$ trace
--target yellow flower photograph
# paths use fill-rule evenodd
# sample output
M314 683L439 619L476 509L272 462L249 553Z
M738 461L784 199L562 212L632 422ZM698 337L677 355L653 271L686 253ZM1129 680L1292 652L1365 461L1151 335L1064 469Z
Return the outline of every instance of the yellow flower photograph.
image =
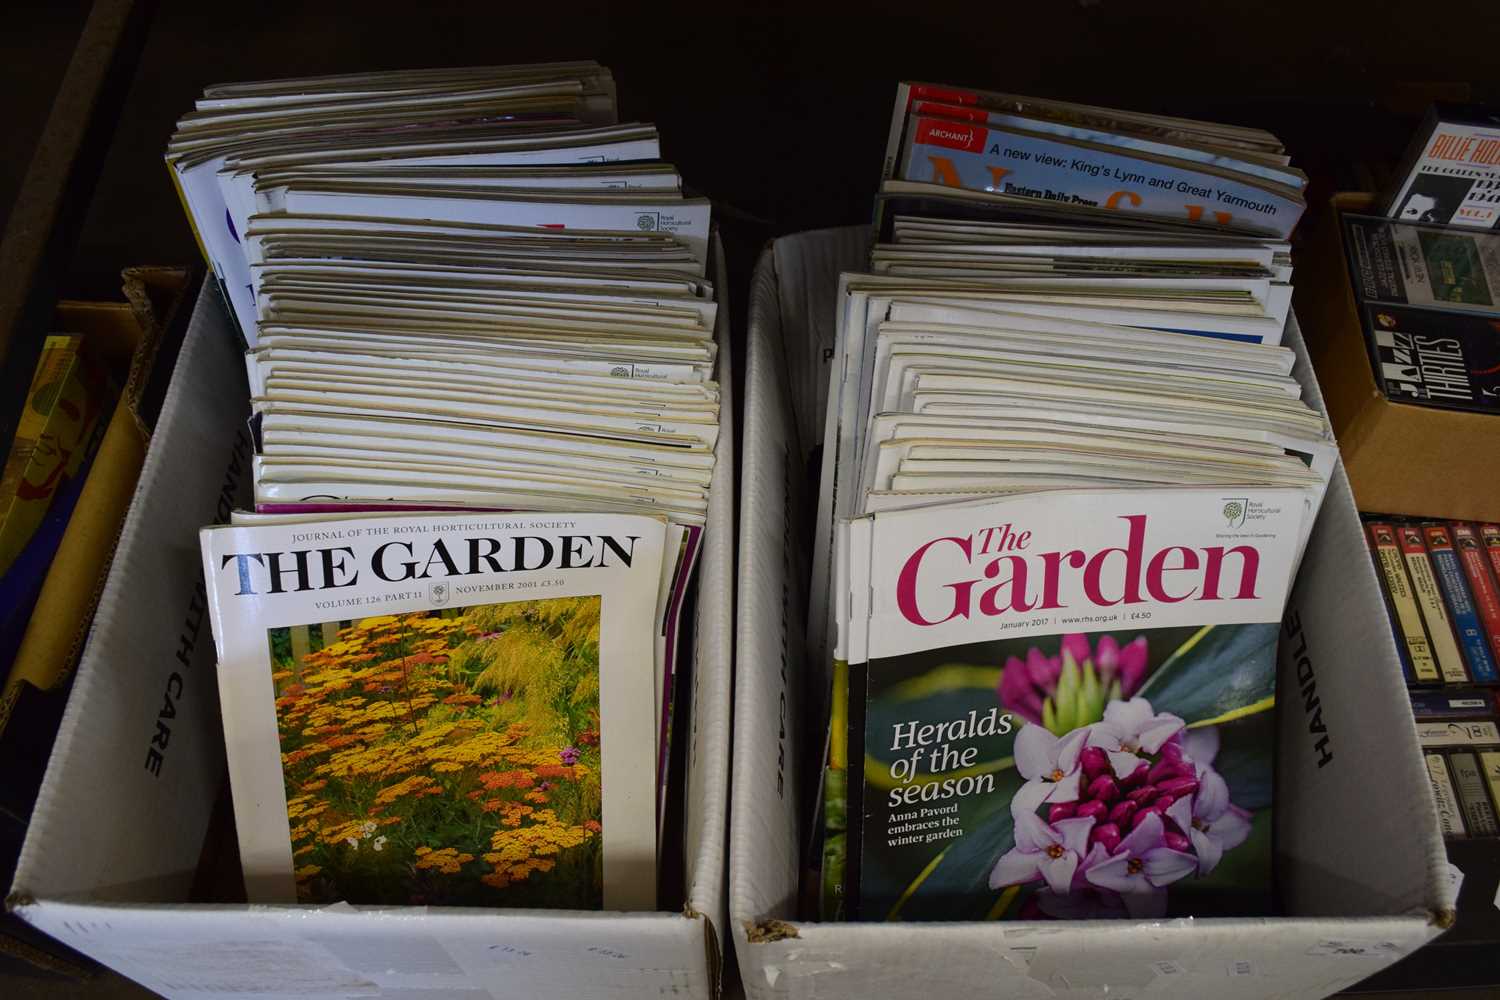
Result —
M281 752L299 901L310 903L469 905L597 909L602 905L599 692L600 597L592 596L515 602L317 623L268 630Z

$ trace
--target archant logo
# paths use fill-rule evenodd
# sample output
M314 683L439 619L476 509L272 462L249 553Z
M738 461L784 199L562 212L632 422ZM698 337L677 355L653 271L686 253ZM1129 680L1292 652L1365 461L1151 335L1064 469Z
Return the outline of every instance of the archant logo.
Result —
M973 134L972 130L951 128L933 128L930 133L931 137L937 139L945 139L967 144L972 140Z
M939 146L973 152L983 151L989 129L975 125L963 124L940 119L924 118L918 122L916 140L919 144Z

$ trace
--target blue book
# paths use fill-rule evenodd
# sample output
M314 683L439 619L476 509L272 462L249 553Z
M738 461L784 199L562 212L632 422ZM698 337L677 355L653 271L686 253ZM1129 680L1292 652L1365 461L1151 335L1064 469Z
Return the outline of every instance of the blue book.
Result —
M1424 524L1424 534L1439 586L1453 622L1456 634L1473 680L1482 683L1500 682L1500 671L1490 651L1460 562L1447 526L1442 524Z

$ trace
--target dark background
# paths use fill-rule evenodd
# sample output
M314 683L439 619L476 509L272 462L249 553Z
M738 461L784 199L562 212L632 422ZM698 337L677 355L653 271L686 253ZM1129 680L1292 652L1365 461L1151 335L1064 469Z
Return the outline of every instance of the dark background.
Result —
M593 58L614 69L623 119L653 120L660 126L664 149L690 184L716 200L738 271L747 269L760 241L780 232L867 221L897 80L925 79L1266 127L1279 134L1321 191L1371 182L1362 165L1395 159L1430 96L1494 95L1500 87L1500 4L1478 0L1423 6L1362 3L1075 0L1037 4L938 4L873 2L854 7L744 3L561 4L336 2L231 4L163 0L135 5L152 16L63 290L78 296L114 296L121 265L189 261L197 255L160 157L175 120L208 83L363 70ZM0 159L0 213L6 212L89 4L24 0L8 10L0 47L0 106L7 107L7 151Z
M57 290L69 297L118 299L122 266L196 262L198 254L160 158L174 121L208 83L382 69L594 58L614 69L623 120L652 120L661 128L664 149L692 186L713 198L729 255L731 308L742 331L746 278L764 241L783 232L867 221L897 80L921 79L1259 126L1277 132L1312 181L1312 208L1332 190L1380 187L1429 100L1500 98L1500 2L1457 0L1440 4L1119 0L948 4L871 2L853 6L724 2L588 3L206 2L202 0L137 0L140 33L110 94L105 150L69 195L81 218L57 269ZM91 9L88 2L21 0L5 5L0 33L0 108L6 132L0 158L0 226L8 217L34 150L49 143L48 114ZM0 978L4 996L141 996L139 989L109 976L85 984Z

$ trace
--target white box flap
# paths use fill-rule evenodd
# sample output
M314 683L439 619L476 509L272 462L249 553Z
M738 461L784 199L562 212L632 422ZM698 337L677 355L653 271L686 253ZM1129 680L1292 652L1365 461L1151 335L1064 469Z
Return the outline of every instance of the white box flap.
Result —
M125 523L21 853L12 890L23 897L58 898L81 893L97 899L155 901L185 899L197 865L215 796L225 773L213 641L207 614L196 531L183 528L228 520L230 510L248 501L252 445L246 425L244 372L216 292L206 283L189 327Z

